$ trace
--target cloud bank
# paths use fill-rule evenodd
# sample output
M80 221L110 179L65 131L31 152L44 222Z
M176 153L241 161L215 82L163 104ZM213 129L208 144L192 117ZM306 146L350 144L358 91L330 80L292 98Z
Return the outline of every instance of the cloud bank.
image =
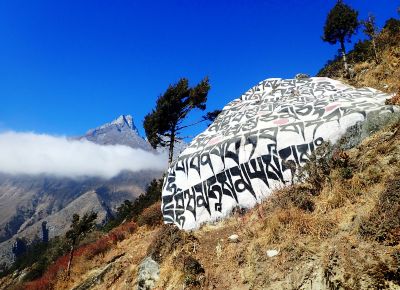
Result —
M0 172L13 175L22 174L36 175L45 174L63 177L72 177L95 176L107 178L111 178L124 170L134 171L147 170L165 170L167 166L167 157L164 155L158 155L139 149L134 149L130 147L121 145L100 145L84 140L70 140L65 137L60 137L43 134L8 132L0 133Z

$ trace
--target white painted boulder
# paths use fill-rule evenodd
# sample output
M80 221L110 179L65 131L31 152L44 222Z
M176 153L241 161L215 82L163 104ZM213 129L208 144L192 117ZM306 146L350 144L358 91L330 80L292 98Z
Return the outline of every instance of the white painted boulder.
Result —
M173 223L186 230L195 229L204 222L216 220L225 216L236 206L249 208L270 195L273 189L291 181L292 171L286 165L290 163L300 166L306 162L310 153L325 141L335 142L345 133L347 128L366 118L367 112L378 111L384 113L393 111L393 107L384 105L385 100L391 96L370 88L357 89L330 78L303 78L301 79L267 79L251 89L239 98L234 100L224 107L217 119L202 133L193 140L169 169L163 185L162 200L162 209L165 223Z

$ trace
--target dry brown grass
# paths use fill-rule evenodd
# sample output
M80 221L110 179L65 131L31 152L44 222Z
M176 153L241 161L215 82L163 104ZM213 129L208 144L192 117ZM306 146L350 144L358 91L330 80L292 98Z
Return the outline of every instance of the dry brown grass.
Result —
M396 105L400 106L400 88L397 93L391 98L386 100L385 104L388 105Z
M138 226L142 226L146 225L151 227L156 226L162 224L162 218L163 218L161 210L161 202L157 202L144 210L139 216L138 219Z
M379 47L379 53L380 59L378 63L372 59L369 61L350 63L354 71L354 76L351 80L344 76L344 72L342 63L335 63L331 65L328 75L357 87L371 87L389 93L395 93L399 91L400 87L400 35L393 35L387 31L380 34L377 40ZM399 104L399 100L397 96L391 104Z
M184 269L176 264L177 257L189 255L198 261L205 269L203 287L213 289L294 289L312 282L317 286L327 283L333 287L343 286L348 289L364 289L399 283L397 278L395 253L397 249L363 238L359 233L359 226L365 216L374 211L381 198L387 183L397 169L388 163L387 155L396 156L400 153L400 139L394 136L397 124L368 139L365 143L345 154L339 153L339 158L329 171L329 178L324 179L323 187L317 195L310 187L311 183L285 188L275 192L271 198L243 215L238 213L216 225L205 227L194 233L195 239L187 240L164 257L161 268L163 279L159 284L160 289L177 289L185 285L186 276ZM240 243L227 242L227 237L235 233L239 235ZM345 176L340 170L343 166L352 168L352 177ZM276 257L269 258L265 252L270 249L280 250ZM186 285L187 289L198 289L194 286ZM365 162L360 162L365 157Z
M378 89L385 92L393 93L397 91L399 87L400 72L400 68L398 65L394 66L391 64L398 62L400 58L388 52L383 53L383 59L382 63L377 65L374 63L365 63L359 64L354 66L354 70L356 75L354 79L350 80L343 80L357 87L370 87Z
M378 289L384 287L400 288L400 246L392 241L398 239L397 223L391 224L396 218L398 208L392 205L399 201L392 181L400 167L400 134L395 133L400 124L397 123L369 138L356 148L346 152L347 156L340 153L339 163L346 159L346 165L351 167L352 177L344 176L339 165L333 165L318 194L310 188L310 183L284 188L275 192L268 200L243 214L238 212L221 222L203 227L192 233L182 232L173 226L145 225L126 232L124 238L102 254L95 255L90 259L84 255L76 259L72 269L71 279L67 281L57 280L56 289L69 289L81 283L109 263L115 256L126 254L113 265L111 271L95 289L134 287L138 265L143 258L150 255L160 263L160 278L156 289L239 289L302 289L313 284L314 289ZM382 241L374 235L383 230L391 237ZM239 234L240 243L230 243L227 238L233 234ZM280 253L274 257L267 257L267 250L277 249ZM369 230L364 233L360 229L367 224ZM192 273L188 264L199 270Z

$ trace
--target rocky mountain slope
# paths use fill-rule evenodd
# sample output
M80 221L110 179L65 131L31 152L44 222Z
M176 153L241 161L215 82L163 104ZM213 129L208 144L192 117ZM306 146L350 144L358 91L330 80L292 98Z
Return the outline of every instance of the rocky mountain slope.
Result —
M388 93L392 93L400 91L400 86L399 82L400 76L400 20L392 18L387 20L382 30L376 35L375 39L378 59L375 56L371 40L367 40L359 41L348 54L348 60L351 67L351 78L346 77L341 56L337 56L331 60L319 71L317 76L335 78L357 87L372 87Z
M144 139L140 136L138 131L134 123L132 115L121 115L116 119L111 122L90 130L83 136L77 139L85 139L94 143L102 145L125 145L134 148L139 148L147 151L151 151L153 150L150 144Z
M74 179L68 178L44 176L19 176L0 174L0 261L9 262L12 258L11 247L17 237L24 237L31 240L34 236L41 236L41 223L46 220L50 237L62 234L67 230L69 222L73 213L82 214L90 210L96 210L99 214L98 222L103 222L112 211L126 199L133 200L140 194L144 192L146 186L152 179L161 177L161 172L149 171L139 172L122 172L118 175L110 179L90 177ZM133 122L133 117L123 115L112 122L91 130L85 135L77 139L85 139L103 145L112 145L119 144L155 152L144 138L140 136Z
M70 279L64 279L68 260L66 255L59 257L47 270L43 276L33 281L23 281L30 269L15 272L0 279L0 289L223 289L299 289L303 290L362 289L400 289L400 123L400 117L398 113L388 118L372 114L365 123L349 127L347 132L335 148L325 145L311 155L310 162L296 175L300 183L279 188L270 193L270 197L249 210L234 208L233 212L223 220L203 225L196 231L186 232L173 225L163 225L159 202L150 207L135 221L128 221L107 233L97 232L93 233L79 245L75 255ZM357 87L369 86L393 94L399 86L398 34L391 35L386 29L387 37L381 49L382 62L378 63L368 57L360 59L360 51L349 57L354 73L352 80L344 78L340 58L330 63L318 74L341 80ZM399 106L400 94L385 103Z
M70 279L63 279L63 257L39 280L25 284L23 289L72 289L290 289L319 289L323 290L342 289L400 289L400 196L400 128L400 115L388 119L374 118L360 127L351 130L339 144L346 144L354 131L369 132L370 136L351 150L321 148L304 169L308 177L301 183L274 191L270 198L249 211L238 210L225 220L203 226L199 230L191 232L180 231L177 227L153 222L140 226L130 223L123 225L94 242L82 246L75 258ZM0 285L5 289L21 277L15 274L0 280ZM119 239L110 239L116 234ZM377 129L387 123L382 130Z

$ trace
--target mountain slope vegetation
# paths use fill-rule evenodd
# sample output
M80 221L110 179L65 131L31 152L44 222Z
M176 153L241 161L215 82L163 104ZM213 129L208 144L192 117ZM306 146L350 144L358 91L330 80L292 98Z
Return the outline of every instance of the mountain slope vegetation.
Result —
M95 233L77 248L70 278L65 280L66 255L61 257L37 280L18 285L23 278L23 272L2 278L0 286L9 289L13 283L17 289L100 289L111 287L118 289L129 289L136 285L140 261L149 256L160 265L160 278L155 282L156 289L272 289L307 289L313 285L319 289L398 289L400 285L400 174L400 118L397 113L389 120L384 121L389 124L354 148L346 151L328 146L322 147L316 158L305 167L307 177L299 184L283 188L275 192L272 197L248 212L238 209L228 219L212 224L206 225L194 232L184 232L171 225L162 225L160 218L150 218L160 212L160 204L156 203L142 212L142 217L133 221L126 221L106 234ZM365 128L376 132L374 125L380 122L372 118Z
M400 20L392 18L387 20L382 30L377 34L375 38L377 54L377 59L374 52L372 40L361 40L355 44L353 49L348 53L347 58L351 68L351 78L347 77L341 56L336 56L331 60L318 72L317 76L339 79L357 87L372 87L386 92L393 93L399 91L400 87L399 78L400 80Z

